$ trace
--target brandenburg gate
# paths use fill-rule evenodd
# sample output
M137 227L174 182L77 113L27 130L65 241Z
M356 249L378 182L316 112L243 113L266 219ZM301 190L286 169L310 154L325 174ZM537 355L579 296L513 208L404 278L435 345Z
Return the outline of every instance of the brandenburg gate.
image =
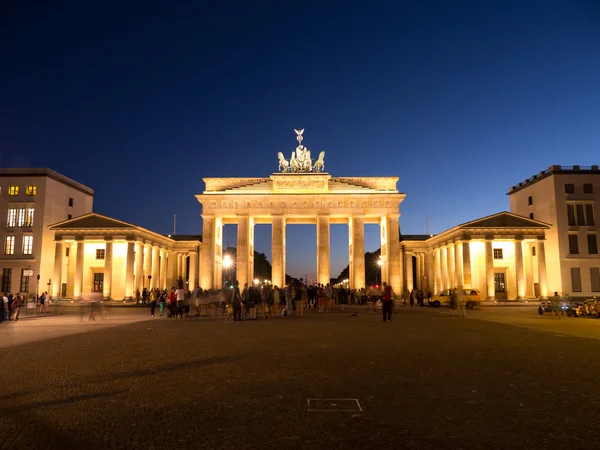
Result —
M202 205L203 224L200 281L201 288L222 288L223 224L238 224L236 267L237 279L241 285L254 279L254 224L272 224L272 283L281 287L285 285L286 263L286 224L317 224L317 283L330 283L330 224L349 224L349 248L350 288L365 288L364 223L380 224L381 254L381 281L390 283L397 294L402 292L403 273L399 237L399 205L406 196L395 189L399 177L333 177L324 171L324 151L314 163L307 148L302 145L303 130L295 130L299 145L289 161L279 152L279 171L268 178L205 178L206 190L196 198Z

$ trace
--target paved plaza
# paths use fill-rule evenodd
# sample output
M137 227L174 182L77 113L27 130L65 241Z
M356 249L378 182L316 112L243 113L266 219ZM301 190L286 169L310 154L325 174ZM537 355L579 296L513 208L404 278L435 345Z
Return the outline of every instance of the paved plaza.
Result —
M596 448L594 427L600 401L596 396L599 375L600 320L580 319L553 320L548 316L538 316L534 306L517 308L486 308L471 313L468 318L450 317L446 309L398 308L391 323L381 323L379 314L357 309L320 314L310 310L303 318L292 317L269 321L233 322L217 318L178 320L148 317L146 308L115 308L95 322L81 321L76 310L62 315L1 324L0 448L94 449L99 448L394 448Z

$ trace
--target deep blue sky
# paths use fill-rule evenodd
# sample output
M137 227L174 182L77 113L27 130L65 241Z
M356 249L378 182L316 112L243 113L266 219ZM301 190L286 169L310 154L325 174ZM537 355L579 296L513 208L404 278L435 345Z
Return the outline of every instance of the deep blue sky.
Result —
M173 214L177 214L178 234L201 232L201 209L193 194L204 191L202 177L266 177L277 169L276 155L280 150L289 156L296 144L293 128L306 128L304 142L313 153L326 149L326 170L335 176L399 176L398 189L408 195L401 207L401 232L425 233L425 215L429 213L429 232L437 233L465 221L508 209L507 188L552 164L598 164L600 148L600 7L597 2L448 1L440 2L360 2L363 6L349 6L351 2L155 2L33 2L9 0L0 9L1 74L0 79L0 167L49 167L96 189L95 211L165 233L172 232ZM296 276L315 273L315 227L288 226L288 273ZM332 276L347 264L347 226L332 228ZM270 226L257 227L257 249L270 255ZM367 227L367 251L377 248L378 228ZM235 227L226 227L226 244L235 244Z

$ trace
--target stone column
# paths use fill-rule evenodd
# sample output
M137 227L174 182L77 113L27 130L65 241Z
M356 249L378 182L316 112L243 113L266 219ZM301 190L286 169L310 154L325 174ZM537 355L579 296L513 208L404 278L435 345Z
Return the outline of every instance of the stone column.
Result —
M176 257L177 259L177 266L176 281L179 281L180 278L183 279L182 264L183 260L183 256L181 253L177 253Z
M62 263L64 250L63 245L62 238L58 237L56 239L55 247L54 270L52 284L52 290L51 294L54 299L59 298L61 294L62 280Z
M403 267L400 249L400 242L399 213L387 214L387 263L389 276L388 281L396 295L401 296L403 291ZM363 246L363 255L364 253L364 244Z
M495 300L494 268L493 249L492 245L493 241L493 237L486 236L485 241L485 250L486 272L486 280L487 296L486 300L490 301Z
M454 255L454 247L452 243L447 245L447 262L448 280L448 284L449 288L456 288L455 282L455 278Z
M144 249L143 243L139 242L135 242L135 289L140 291L140 296L142 292L144 287L144 270L143 266L144 262L143 247Z
M215 248L214 265L213 284L216 289L221 289L223 285L222 279L223 271L222 260L223 250L222 241L223 221L222 217L216 217L214 223L215 230L214 234L215 238ZM253 255L253 252L250 254ZM253 257L252 260L253 263ZM253 271L253 265L252 268Z
M70 246L69 247L69 252L67 272L67 298L74 298L75 275L76 259L76 249L77 243L71 243L66 245Z
M144 271L143 280L143 284L146 288L150 289L150 284L148 280L148 276L152 275L152 246L149 244L144 244L144 252L143 273Z
M388 250L387 239L387 221L385 216L380 217L380 255L382 264L380 268L381 280L381 284L389 282L389 263L387 251ZM399 296L402 293L398 293Z
M190 264L189 285L189 289L193 292L196 286L197 279L198 263L198 254L195 250L190 253Z
M105 250L104 271L103 292L103 296L104 300L111 300L112 288L112 277L113 255L113 246L112 237L105 237Z
M455 269L454 274L454 283L457 288L461 288L464 286L463 277L463 263L462 246L462 242L454 241L454 265Z
M542 299L548 299L548 293L547 276L546 269L545 246L545 242L544 237L540 237L542 238L538 238L537 245L537 252L536 252L538 260L538 275L540 290L540 295Z
M326 285L330 282L330 217L326 215L319 215L317 218L317 282Z
M433 294L435 295L439 293L443 290L442 278L441 255L441 250L439 247L435 249L435 261L434 265L435 281L434 290Z
M447 265L448 259L448 253L447 248L445 245L440 248L441 268L441 279L442 281L441 286L441 290L449 289L448 274L448 269Z
M524 242L524 248L525 256L524 254L525 266L525 286L526 284L525 294L527 298L534 298L534 288L533 265L532 248L530 242Z
M167 253L166 249L160 249L160 271L159 276L160 280L159 287L162 289L166 289L167 285Z
M351 218L352 222L352 242L353 254L352 263L353 267L352 272L352 278L350 281L350 287L357 290L365 287L365 273L364 240L364 219L359 216L354 216Z
M241 292L246 282L250 286L253 280L253 276L250 272L250 216L238 216L238 223L237 245L236 268L236 276L239 283Z
M428 292L434 292L434 277L435 279L434 270L434 255L433 251L427 251L426 256L426 274L427 278L425 284L424 294L427 295Z
M201 268L202 266L200 281L201 287L204 289L213 289L213 285L215 250L214 225L215 218L211 215L202 215L203 220L202 235L202 239ZM179 268L178 269L178 273L180 273ZM238 236L239 234L239 228L238 230Z
M272 220L272 273L271 280L273 284L281 288L285 285L285 219L283 215L273 215Z
M76 238L77 247L76 260L74 276L74 290L73 297L78 300L82 298L83 280L84 248L85 244L82 236Z
M515 243L514 241L515 251L515 266L517 286L517 300L524 300L526 296L525 275L524 270L523 247L523 237L515 237Z
M413 282L414 280L412 259L413 253L405 253L406 280L406 288L409 292L413 290L415 287Z
M182 267L182 272L183 286L184 288L189 285L188 270L188 258L189 254L183 254L182 257L182 264L181 269ZM213 286L217 286L215 285L213 284Z
M471 268L470 245L470 239L463 239L462 244L462 256L464 287L467 288L472 288L472 275Z
M160 281L159 276L160 272L159 263L159 259L160 249L156 246L152 246L152 279L150 284L152 289L153 288L159 287Z
M125 296L124 300L129 301L133 300L133 279L134 273L135 251L135 243L134 238L128 238L127 241L126 271L125 286Z
M167 270L168 274L167 285L167 289L170 289L172 287L177 287L178 272L177 271L178 254L172 251L167 253Z

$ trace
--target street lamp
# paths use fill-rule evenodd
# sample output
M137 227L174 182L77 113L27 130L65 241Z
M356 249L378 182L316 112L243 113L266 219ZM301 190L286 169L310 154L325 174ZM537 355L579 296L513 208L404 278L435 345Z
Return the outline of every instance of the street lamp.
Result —
M223 267L226 273L226 282L229 282L229 270L233 265L233 261L230 254L225 254L223 258Z
M377 263L379 267L379 283L381 283L381 275L382 267L383 263L382 256L379 256Z

